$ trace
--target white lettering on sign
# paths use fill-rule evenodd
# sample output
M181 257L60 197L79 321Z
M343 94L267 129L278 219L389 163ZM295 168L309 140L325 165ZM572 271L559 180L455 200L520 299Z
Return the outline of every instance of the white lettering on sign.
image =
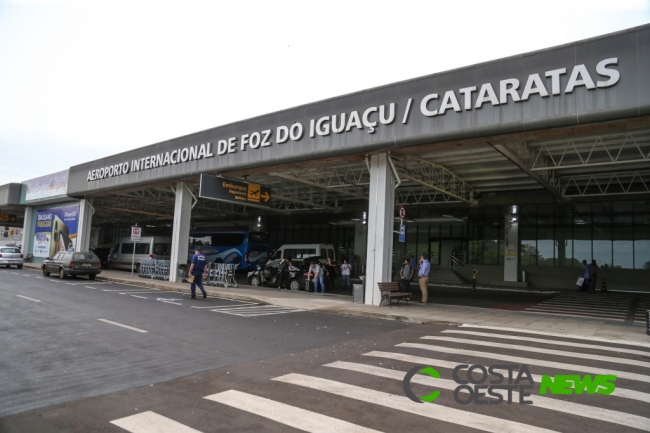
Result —
M485 105L497 106L512 103L520 104L533 98L543 98L572 93L578 88L583 87L587 90L595 90L613 86L620 81L620 72L613 67L618 66L618 58L612 57L598 62L595 68L597 76L592 76L584 63L576 65L570 69L562 68L529 74L525 79L507 78L495 83L488 82L458 89L437 89L436 93L425 94L420 101L420 114L426 117L442 116L449 112L459 113L480 109ZM299 142L307 133L310 138L322 137L352 132L372 134L383 125L389 125L395 122L397 107L395 102L371 106L358 110L310 118L307 129L299 122L244 134L235 137L223 138L216 141L216 155L221 156L239 152L252 151L290 142ZM150 155L135 160L88 171L87 182L115 177L131 173L215 157L212 144L208 143L186 147L167 152ZM407 124L414 98L407 99L402 116L402 124Z

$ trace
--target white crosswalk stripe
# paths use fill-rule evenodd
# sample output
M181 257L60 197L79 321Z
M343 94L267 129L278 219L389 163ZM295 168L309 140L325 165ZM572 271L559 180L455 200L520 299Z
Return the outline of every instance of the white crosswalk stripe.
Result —
M294 428L308 432L318 433L322 432L357 433L380 433L376 430L367 428L314 412L281 403L265 398L233 390L229 390L221 393L203 397L209 400L228 405L250 413L264 417Z
M273 380L313 389L356 400L386 407L391 407L401 411L425 417L495 433L513 433L528 432L532 433L553 432L552 430L537 427L517 422L465 411L436 404L418 404L405 397L321 378L299 374L292 373L272 379Z
M599 374L601 375L614 374L618 377L638 381L650 383L650 375L631 373L624 371L570 364L561 362L547 361L529 358L472 350L454 348L415 343L400 343L396 347L403 347L414 348L445 353L496 359L519 364L525 364L536 365L564 370L571 370L589 374Z
M617 411L596 407L535 395L530 395L525 398L532 402L537 407L603 421L643 430L650 430L650 418L641 417ZM402 381L407 372L383 368L369 365L338 361L324 366L378 376ZM439 379L427 376L417 376L413 377L412 382L430 386L441 389L454 390L458 387L458 383L449 379ZM493 390L493 392L501 395L505 402L508 398L508 392L504 390ZM512 391L512 403L519 404L519 392ZM487 394L485 398L497 398ZM468 391L463 390L466 394Z
M199 431L191 428L151 411L147 411L142 413L111 421L111 423L119 427L132 433L202 433Z
M650 362L639 361L635 360L590 354L586 353L572 352L564 350L558 350L546 349L528 346L508 344L504 344L490 341L484 341L451 337L433 336L425 336L420 339L439 341L443 341L453 343L463 343L473 345L484 346L530 352L542 354L577 358L595 360L606 362L624 364L650 368Z
M292 313L306 311L301 309L271 305L255 305L250 306L222 307L213 309L209 311L243 317L251 317L272 315Z
M290 373L271 379L283 387L279 393L276 387L270 399L241 390L232 389L203 397L208 400L237 409L243 413L255 415L287 427L308 432L370 433L379 431L362 424L370 422L367 417L352 418L353 422L340 419L326 412L336 410L326 405L310 406L315 399L311 397L296 405L285 400L302 401L299 397L313 392L329 394L346 400L341 403L349 414L367 413L372 406L395 413L400 412L408 416L398 418L398 423L406 428L414 416L455 425L454 430L467 429L498 433L566 431L567 419L573 425L584 425L586 430L609 431L616 427L650 432L650 418L638 406L650 404L650 393L637 390L646 388L650 375L637 373L640 368L650 368L650 363L634 359L639 356L650 356L650 344L636 342L572 336L552 332L470 325L442 330L440 334L417 336L418 342L425 340L434 344L413 343L413 338L395 345L396 350L359 353L359 360L335 361L321 365L326 368L310 374ZM492 365L505 363L541 367L542 372L530 373L535 384L542 382L542 374L606 374L629 380L624 388L617 386L613 393L585 399L578 390L573 396L541 395L539 391L521 394L533 404L521 405L519 390L493 389L483 394L484 399L511 401L519 409L506 411L506 406L484 406L504 409L484 412L475 407L456 404L449 391L455 392L459 385L449 373L460 364L476 364L485 359ZM410 368L407 364L432 366L440 371L441 379L417 374L411 378L411 383L444 391L435 402L423 404L412 401L401 392L395 393L395 384L402 381ZM111 422L133 433L175 432L182 433L196 431L150 411ZM279 308L271 305L241 305L235 308L222 306L209 311L243 314L252 314L263 311L272 312ZM578 365L561 362L561 357L579 357L595 366ZM636 366L634 371L610 370L609 363ZM441 353L436 357L418 356L422 350ZM509 355L490 352L486 347L504 349ZM507 365L493 370L508 377ZM363 386L346 382L358 376ZM442 343L460 345L464 348L442 347ZM157 422L163 427L157 430L151 429ZM368 379L377 378L371 386L367 386ZM631 358L614 357L613 352ZM584 348L591 353L574 352ZM528 356L513 356L512 351ZM472 350L471 345L485 350ZM610 397L615 404L608 407Z
M455 368L458 364L457 362L452 362L438 358L430 358L405 354L401 353L376 351L372 351L364 354L364 356L368 356L396 360L423 365L433 365L438 367L451 369ZM646 403L650 403L650 394L638 391L617 387L611 395L617 397L630 399L640 401ZM542 377L541 375L532 374L533 379L538 383L541 381ZM506 370L495 369L495 371L502 373L507 373Z

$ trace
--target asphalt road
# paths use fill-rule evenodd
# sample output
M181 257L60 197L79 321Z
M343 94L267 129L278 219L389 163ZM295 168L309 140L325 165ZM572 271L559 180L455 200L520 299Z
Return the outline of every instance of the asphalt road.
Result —
M0 417L37 408L164 381L223 366L243 363L343 342L407 327L403 323L336 316L221 299L190 300L188 295L121 284L93 281L80 277L61 280L57 277L43 277L38 270L1 268L0 276Z
M454 433L486 432L622 432L650 431L650 344L556 335L550 332L475 326L412 325L297 311L271 312L273 308L216 299L190 301L177 293L144 291L138 287L73 280L37 279L34 271L0 271L1 346L10 348L0 354L0 409L14 411L0 416L0 432L131 432L135 433L228 432L365 432L442 431ZM460 404L455 398L454 368L460 365L515 365L513 379L524 365L531 375L530 395L523 398L533 404L520 404L516 391L510 404L485 395L478 399L489 404ZM605 374L616 376L613 394L574 393L569 386L565 394L540 393L541 375L579 375L578 380ZM439 390L441 395L432 403L415 403L406 396L403 381L407 372L417 366L434 366L440 379L416 374L409 387L417 397ZM142 332L97 320L101 318L149 332Z

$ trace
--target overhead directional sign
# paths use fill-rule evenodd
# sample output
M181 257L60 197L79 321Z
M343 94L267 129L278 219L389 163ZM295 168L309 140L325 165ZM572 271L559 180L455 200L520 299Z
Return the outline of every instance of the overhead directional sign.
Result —
M4 213L0 213L0 222L9 222L11 223L16 222L16 215L12 215Z
M199 197L204 198L241 204L250 206L263 207L265 208L270 206L271 192L270 188L259 184L251 183L201 174L199 194Z

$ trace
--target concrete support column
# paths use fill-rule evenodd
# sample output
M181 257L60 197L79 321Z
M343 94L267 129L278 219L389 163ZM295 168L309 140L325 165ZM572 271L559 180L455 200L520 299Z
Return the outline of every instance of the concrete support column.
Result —
M391 281L394 222L395 179L388 158L388 153L370 156L370 180L367 242L365 292L365 304L380 305L380 293L377 286L377 282L387 282Z
M77 237L75 245L75 251L89 251L90 247L90 243L92 219L94 211L91 200L83 199L80 202L78 220Z
M517 282L518 278L519 252L518 219L518 215L514 213L505 214L504 247L504 281ZM516 212L516 206L513 207L514 212Z
M32 223L33 213L33 207L26 205L24 214L23 237L21 249L22 254L25 256L28 254L33 254L34 228Z
M354 250L354 255L359 257L359 261L355 260L353 271L353 275L363 275L366 271L365 267L366 262L368 225L367 222L356 222L355 225Z
M178 182L174 185L175 191L175 203L173 227L170 266L171 268L169 281L174 282L178 282L178 271L179 265L186 265L188 253L190 223L193 198L185 182Z

